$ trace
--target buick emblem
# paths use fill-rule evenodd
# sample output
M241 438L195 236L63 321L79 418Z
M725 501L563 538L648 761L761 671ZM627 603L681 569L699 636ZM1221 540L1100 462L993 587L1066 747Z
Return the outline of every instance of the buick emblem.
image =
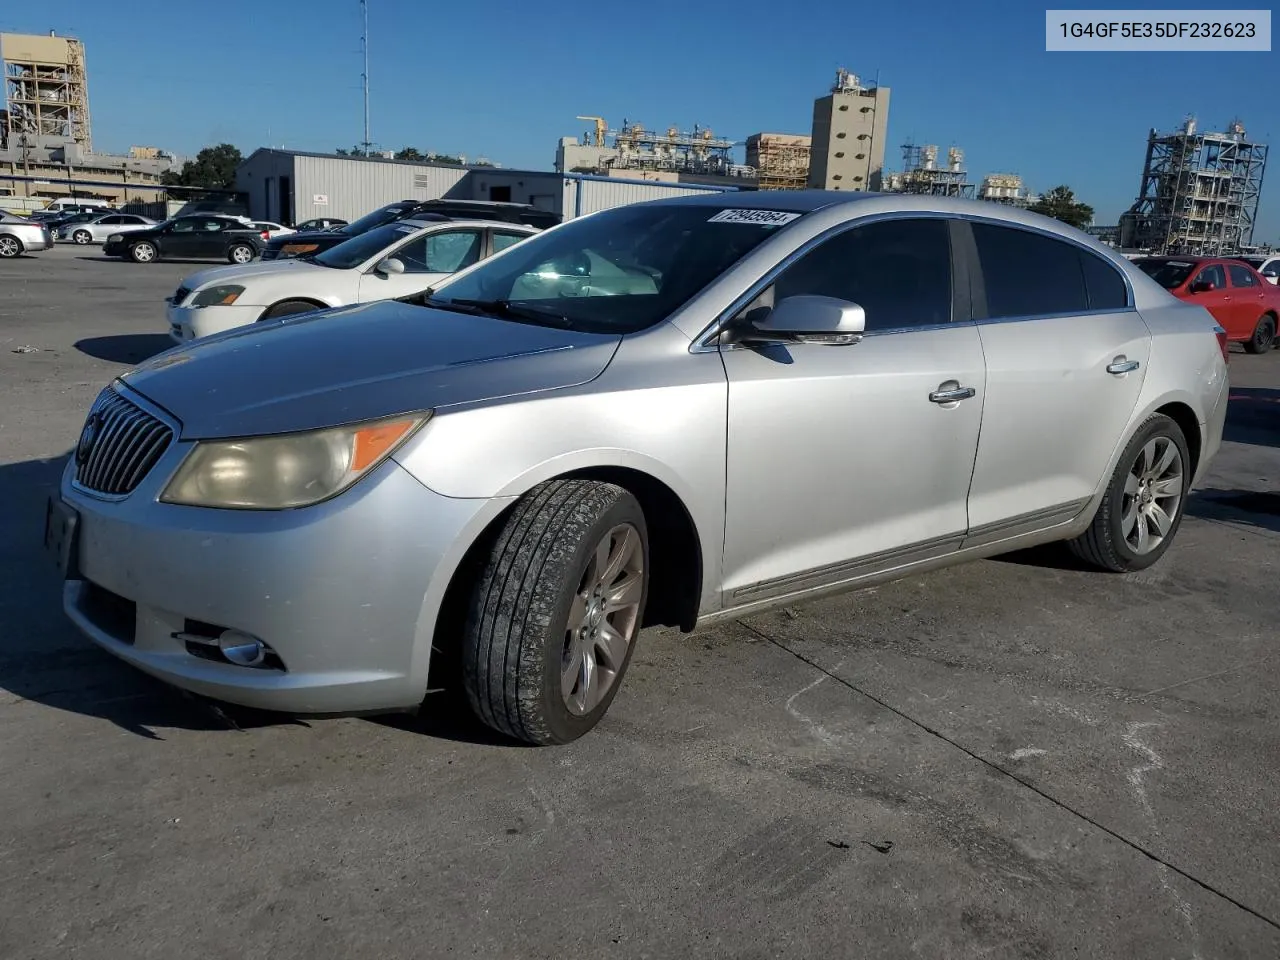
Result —
M74 458L77 465L82 466L86 463L96 442L101 424L101 415L97 412L93 412L88 418L82 430L75 449Z

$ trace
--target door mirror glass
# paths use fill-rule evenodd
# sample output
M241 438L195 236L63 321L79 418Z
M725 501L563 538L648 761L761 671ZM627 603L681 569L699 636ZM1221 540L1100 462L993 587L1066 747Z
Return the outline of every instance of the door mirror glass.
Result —
M746 343L803 343L850 344L860 340L866 325L865 311L860 305L845 300L819 295L794 295L780 300L760 318L756 319L748 315L748 326L734 339Z
M375 272L385 276L397 275L405 273L405 264L400 260L394 257L381 260L375 267Z

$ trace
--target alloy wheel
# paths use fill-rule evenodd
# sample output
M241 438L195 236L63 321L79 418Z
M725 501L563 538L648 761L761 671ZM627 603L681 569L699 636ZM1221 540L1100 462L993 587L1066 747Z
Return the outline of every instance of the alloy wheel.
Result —
M21 249L18 241L11 237L0 237L0 257L14 257L19 254Z
M567 619L561 671L561 692L568 710L576 716L585 716L599 704L616 681L626 662L627 653L639 627L639 607L644 594L644 551L641 536L632 524L620 524L609 531L595 547L571 604Z
M77 231L73 236L74 242L80 245L85 245L91 243L92 237L90 233L86 231Z
M248 247L235 247L232 252L232 259L237 263L247 263L253 259L253 253Z
M1185 481L1182 456L1174 439L1158 435L1143 446L1126 476L1121 518L1122 534L1129 548L1139 555L1146 555L1157 549L1171 530L1180 510L1185 490Z

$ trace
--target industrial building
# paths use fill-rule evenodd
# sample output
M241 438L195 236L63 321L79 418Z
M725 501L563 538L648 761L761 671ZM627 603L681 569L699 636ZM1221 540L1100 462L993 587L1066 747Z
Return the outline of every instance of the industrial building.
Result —
M542 171L522 171L483 166L455 166L372 157L348 156L259 148L236 169L236 189L246 197L250 217L291 224L326 215L351 221L387 203L407 199L460 199L526 203L545 210L560 212L567 218L638 201L691 194L702 191L731 189L726 187Z
M37 209L54 198L67 197L123 204L132 200L157 201L165 195L160 179L163 172L180 166L179 159L153 147L136 147L126 156L101 154L93 152L85 49L80 40L53 35L0 34L0 58L3 62L4 100L0 121L0 207L17 210Z
M1241 122L1233 121L1224 133L1197 131L1195 119L1189 118L1178 132L1164 136L1154 129L1150 131L1138 199L1120 220L1121 246L1156 253L1219 255L1237 253L1251 246L1266 162L1267 146L1249 140Z
M937 145L917 145L909 141L902 146L903 156L903 171L884 174L881 179L883 189L888 192L919 194L965 198L973 198L975 186L969 182L963 164L964 152L958 147L948 147L946 164L939 164Z
M841 68L829 94L815 100L813 109L812 138L808 183L812 189L880 191L884 162L884 147L887 128L890 88L876 86L864 87L857 76Z
M691 131L683 131L674 125L661 132L624 120L619 128L611 130L604 117L579 115L578 120L590 121L594 126L580 138L564 137L558 143L554 169L559 172L673 183L685 182L709 185L746 186L755 171L734 162L730 153L738 144L733 140L716 136L711 129L696 124Z
M748 137L746 143L746 165L755 171L758 188L764 190L793 189L806 189L808 182L812 140L811 136L771 133L757 133Z
M1028 192L1021 176L1015 174L993 173L985 176L977 192L978 199L1025 208L1037 202L1040 198Z

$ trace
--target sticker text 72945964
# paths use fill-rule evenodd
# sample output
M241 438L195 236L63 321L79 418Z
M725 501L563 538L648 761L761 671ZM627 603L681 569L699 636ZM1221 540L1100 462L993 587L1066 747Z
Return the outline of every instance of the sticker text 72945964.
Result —
M764 226L782 226L798 218L801 214L793 212L756 209L724 209L713 216L706 222L715 223L731 223L754 224Z

